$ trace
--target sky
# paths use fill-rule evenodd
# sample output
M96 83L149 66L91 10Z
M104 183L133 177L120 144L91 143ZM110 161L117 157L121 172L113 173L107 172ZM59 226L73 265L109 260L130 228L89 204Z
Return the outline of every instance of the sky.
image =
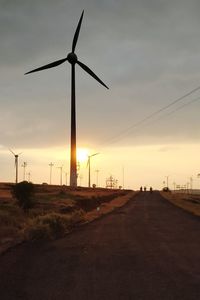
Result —
M25 72L65 57L70 51L75 30L83 8L85 12L76 51L79 60L89 66L109 87L108 91L80 68L76 65L77 144L78 149L87 149L88 154L100 153L91 160L92 183L96 183L98 170L98 185L105 186L106 179L111 175L118 179L118 184L128 188L138 189L141 185L156 188L162 188L167 177L172 188L174 182L178 185L185 185L193 177L193 188L200 188L200 180L197 176L200 172L200 134L199 127L200 89L157 114L151 115L200 86L200 41L199 37L200 19L200 2L196 0L105 0L72 0L39 0L0 0L0 123L0 181L14 181L14 156L8 151L9 147L16 153L22 152L19 158L20 167L19 176L23 180L22 162L27 161L26 174L30 172L32 182L49 182L50 161L54 163L52 183L59 184L60 180L59 167L63 165L63 182L69 179L70 105L70 65L66 63L56 68L24 76ZM88 181L88 172L86 160L80 163L78 184L86 186Z

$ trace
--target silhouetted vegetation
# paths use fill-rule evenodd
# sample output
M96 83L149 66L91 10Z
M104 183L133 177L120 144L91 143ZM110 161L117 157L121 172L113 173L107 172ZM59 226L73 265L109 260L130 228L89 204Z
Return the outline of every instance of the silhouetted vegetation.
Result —
M33 219L30 223L25 233L28 239L34 240L41 239L51 239L61 237L65 235L72 227L81 222L83 222L84 219L82 210L78 210L70 214L65 215L53 212L47 214L42 216L39 216Z
M32 183L25 181L23 181L13 186L12 190L13 194L13 195L16 199L18 204L24 211L28 211L30 209L34 206L34 202L33 198L34 192L34 186Z
M108 195L96 196L94 196L86 198L80 197L80 196L75 199L76 202L79 207L86 211L86 212L96 208L103 203L109 202L115 198L117 197L126 195L129 192L127 191L119 191Z
M163 190L163 192L170 192L170 189L168 187L164 187Z
M45 185L34 185L26 181L16 184L0 184L0 252L16 243L25 240L52 239L64 236L68 232L80 223L88 222L98 217L111 211L118 206L118 202L109 206L104 205L114 199L125 195L130 191L124 190L117 190L101 189L75 188Z

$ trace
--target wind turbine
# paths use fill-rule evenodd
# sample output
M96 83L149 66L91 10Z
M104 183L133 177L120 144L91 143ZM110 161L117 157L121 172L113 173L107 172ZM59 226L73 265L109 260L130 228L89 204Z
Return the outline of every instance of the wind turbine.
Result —
M83 11L80 18L75 32L72 44L72 51L66 56L68 57L53 62L25 73L25 75L31 73L51 68L55 67L67 61L71 64L71 141L70 174L70 186L76 187L77 185L77 172L76 151L76 112L75 89L75 65L77 64L85 71L95 79L101 84L108 89L108 88L98 76L87 66L78 60L78 58L76 54L75 55L75 50L78 39L81 26L84 12L84 9Z
M91 187L91 183L90 176L91 178L90 173L90 161L91 157L98 155L100 153L94 153L96 154L88 155L88 159L87 166L89 171L88 180L88 187L90 188Z
M15 153L10 149L8 150L14 155L15 159L15 165L16 175L15 182L17 185L18 181L18 158L20 154L21 156L22 152L17 154Z
M20 166L24 169L23 172L23 181L25 181L26 177L26 172L27 162L22 162L24 163Z

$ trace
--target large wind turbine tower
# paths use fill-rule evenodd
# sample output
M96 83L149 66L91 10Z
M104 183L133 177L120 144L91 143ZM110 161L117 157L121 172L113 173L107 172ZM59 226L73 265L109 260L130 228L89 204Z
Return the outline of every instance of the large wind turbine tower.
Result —
M81 62L78 59L77 55L75 54L75 50L78 39L81 26L83 17L84 11L82 13L75 32L72 44L72 51L68 54L66 58L61 59L33 70L26 73L27 74L47 69L55 67L67 61L71 64L71 145L70 172L70 186L76 187L77 185L77 170L76 147L76 111L75 88L75 65L77 64L85 71L105 87L108 88L91 69Z

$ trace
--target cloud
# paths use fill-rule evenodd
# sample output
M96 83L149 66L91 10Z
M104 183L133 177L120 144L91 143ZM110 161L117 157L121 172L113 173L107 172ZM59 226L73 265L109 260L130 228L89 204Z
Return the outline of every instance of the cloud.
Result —
M198 15L199 7L199 1L177 0L173 1L147 0L136 1L128 0L121 1L115 0L98 1L86 0L81 1L47 0L34 1L29 0L7 1L0 0L0 34L1 42L0 51L1 125L0 133L4 144L13 144L30 146L37 145L44 146L52 143L59 144L69 141L70 107L70 66L66 64L53 70L46 71L25 77L23 74L30 69L66 56L70 50L74 31L83 8L85 8L85 14L77 47L77 53L81 61L89 65L109 86L110 90L106 91L94 80L77 67L76 77L77 83L77 108L78 134L80 142L97 143L110 138L141 119L199 85L200 69L200 61L199 52L200 48L199 33L200 20ZM151 141L185 139L189 141L199 139L199 132L194 133L193 128L199 126L198 103L188 108L167 119L134 131L125 139L127 143L143 143Z

